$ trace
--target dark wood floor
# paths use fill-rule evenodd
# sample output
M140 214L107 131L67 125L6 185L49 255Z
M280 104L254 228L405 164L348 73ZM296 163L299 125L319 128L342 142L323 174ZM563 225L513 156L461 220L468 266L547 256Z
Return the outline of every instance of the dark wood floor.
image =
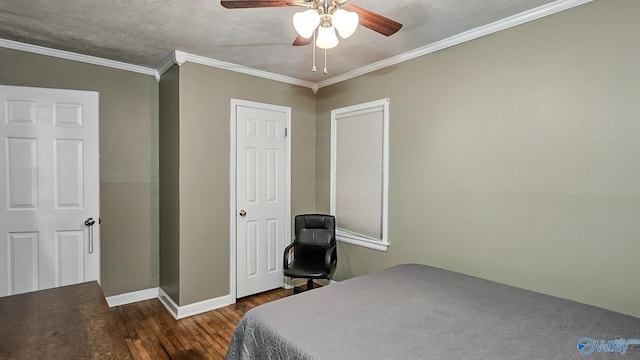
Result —
M112 308L114 313L125 336L125 340L135 359L156 360L171 359L175 360L184 359L223 359L229 342L234 330L244 313L253 307L291 295L293 290L276 289L271 291L239 299L234 305L179 320L174 319L157 299L144 301Z

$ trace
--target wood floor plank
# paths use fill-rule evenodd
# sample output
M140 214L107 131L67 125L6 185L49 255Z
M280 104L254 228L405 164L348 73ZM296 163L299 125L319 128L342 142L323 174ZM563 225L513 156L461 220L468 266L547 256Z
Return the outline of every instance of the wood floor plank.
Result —
M246 312L256 306L292 295L292 290L277 289L271 291L239 299L236 303L226 307L183 319L175 320L157 299L148 300L120 306L111 309L118 321L126 342L135 360L142 360L223 359L231 337L239 321Z

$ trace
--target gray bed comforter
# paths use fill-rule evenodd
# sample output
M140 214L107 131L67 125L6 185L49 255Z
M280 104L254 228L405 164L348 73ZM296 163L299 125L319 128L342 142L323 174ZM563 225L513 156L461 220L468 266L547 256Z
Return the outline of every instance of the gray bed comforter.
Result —
M408 264L398 266L283 299L254 308L243 317L233 336L226 356L227 360L279 359L429 359L435 360L504 359L559 359L640 359L640 345L631 344L634 339L640 339L640 319L610 311L428 266Z

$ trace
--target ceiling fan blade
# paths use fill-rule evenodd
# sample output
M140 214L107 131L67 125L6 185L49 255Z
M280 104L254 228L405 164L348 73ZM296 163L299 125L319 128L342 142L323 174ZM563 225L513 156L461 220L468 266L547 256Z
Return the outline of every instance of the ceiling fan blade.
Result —
M311 44L312 40L311 38L306 39L298 35L294 41L292 45L295 46L305 46Z
M269 0L221 0L221 5L226 8L230 9L243 8L252 8L275 7L285 7L290 5L291 1Z
M359 23L363 26L375 31L384 35L389 36L397 32L403 25L390 19L355 5L350 4L343 7L346 10L356 12L359 16Z

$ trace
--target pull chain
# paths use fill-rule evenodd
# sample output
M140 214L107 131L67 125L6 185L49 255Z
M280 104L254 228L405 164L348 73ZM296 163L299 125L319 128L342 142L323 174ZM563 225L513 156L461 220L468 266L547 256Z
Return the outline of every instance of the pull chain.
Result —
M324 68L323 72L325 75L328 74L327 65L327 49L325 49L324 52Z
M312 72L316 72L316 44L315 46L316 40L316 31L318 30L314 30L313 35L312 49L312 57L313 61L312 68Z

